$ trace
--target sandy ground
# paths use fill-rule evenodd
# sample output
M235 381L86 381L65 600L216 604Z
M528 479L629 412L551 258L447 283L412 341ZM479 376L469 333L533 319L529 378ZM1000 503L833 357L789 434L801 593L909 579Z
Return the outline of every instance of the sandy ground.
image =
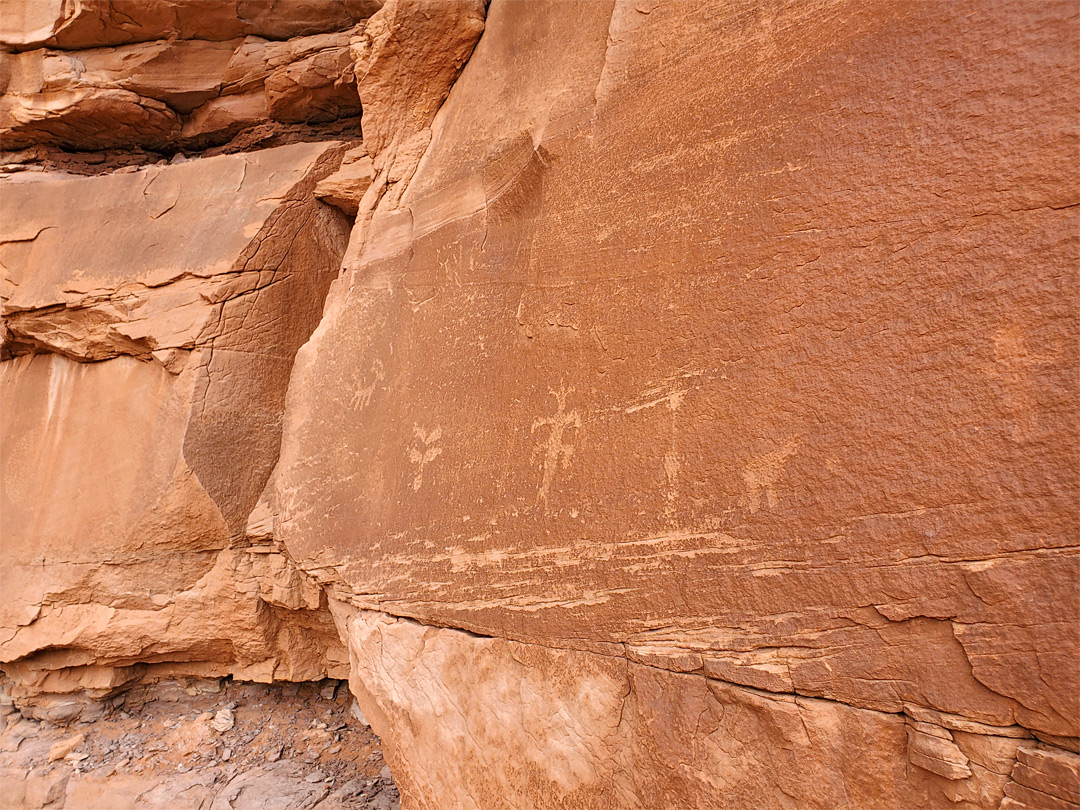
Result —
M346 683L335 681L270 686L226 681L167 682L131 690L101 718L62 726L27 719L7 707L0 736L0 808L63 808L67 810L111 810L162 808L187 810L398 810L398 795L382 757L379 740L351 710L352 702Z

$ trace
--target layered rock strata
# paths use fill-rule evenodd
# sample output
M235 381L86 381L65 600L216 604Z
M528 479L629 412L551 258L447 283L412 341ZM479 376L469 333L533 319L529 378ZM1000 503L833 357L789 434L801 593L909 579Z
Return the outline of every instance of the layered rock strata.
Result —
M382 5L381 0L121 0L8 0L0 27L0 41L18 52L44 46L67 50L123 45L161 39L221 41L251 35L277 40L344 29L375 12Z
M4 539L0 655L24 711L59 719L80 708L66 693L105 695L151 673L227 674L257 680L342 677L345 661L322 596L272 543L272 533L259 526L257 504L277 459L283 403L294 352L317 324L323 300L345 248L350 222L341 212L316 200L313 187L339 165L345 144L306 144L91 178L35 174L18 175L5 181L2 206L6 230L1 246L6 361L1 363Z
M159 151L192 150L227 141L243 131L268 122L291 124L323 122L360 115L349 44L380 4L369 0L307 0L289 3L260 0L203 1L179 0L163 3L29 0L23 4L14 0L0 35L0 44L20 50L0 55L0 144L6 151L53 145L67 149L92 150L113 147L142 147Z
M349 91L363 114L363 143L309 144L82 180L50 176L8 184L18 227L5 240L5 536L14 513L13 592L0 657L26 711L64 715L56 694L108 692L168 672L299 680L347 673L363 713L381 737L406 807L1061 807L1080 806L1080 601L1077 336L1079 27L1074 4L606 2L574 3L391 0L337 24L275 35L332 37L330 50L237 37L275 38L235 1L220 4L241 28L199 37L176 2L167 54L199 49L225 64L169 88L181 142L198 109L250 93L332 118ZM81 0L25 35L14 58L45 61L73 43L137 49L116 75L103 51L94 87L160 87L139 74L159 39L137 15L116 41L80 41L80 27L106 6ZM180 178L197 176L213 213L200 217ZM51 91L33 83L6 103L30 108ZM67 199L88 202L84 217L57 216ZM32 128L32 143L67 137ZM90 144L116 145L87 126Z

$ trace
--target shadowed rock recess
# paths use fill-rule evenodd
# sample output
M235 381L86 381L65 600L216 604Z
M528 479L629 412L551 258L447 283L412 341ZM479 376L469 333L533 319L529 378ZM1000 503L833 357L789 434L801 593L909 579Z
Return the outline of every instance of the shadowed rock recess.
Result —
M1080 6L1062 2L757 2L725 0L6 0L0 24L0 180L2 528L0 627L2 790L24 807L94 807L114 779L123 807L286 807L390 807L396 798L365 724L378 736L404 808L1001 808L1080 808ZM148 742L230 731L243 720L227 750L250 771L194 760L166 741L180 773L146 786L121 765L89 772L134 715ZM276 737L261 737L253 700L271 717L294 716L327 694L326 711ZM168 705L203 718L202 725L167 725Z

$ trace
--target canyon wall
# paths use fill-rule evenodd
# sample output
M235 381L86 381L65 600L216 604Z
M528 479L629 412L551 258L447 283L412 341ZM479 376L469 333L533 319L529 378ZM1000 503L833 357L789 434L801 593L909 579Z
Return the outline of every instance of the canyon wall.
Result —
M313 31L274 3L214 2L217 23L175 0L109 28L110 4L80 0L49 17L32 2L5 58L4 137L19 152L2 187L4 572L0 662L22 712L61 718L134 682L190 672L268 681L347 677L409 807L1051 808L1080 806L1080 620L1078 362L1080 19L1072 2L932 3L391 0L384 5L310 0L329 20ZM194 129L248 97L249 112L208 135ZM178 150L189 159L106 172L116 163ZM116 126L115 101L144 111Z
M359 109L349 45L378 4L319 0L304 3L43 3L5 4L0 126L5 174L0 192L3 337L1 375L4 567L0 570L0 661L23 715L57 722L83 715L133 683L167 676L226 676L262 682L346 677L349 661L321 590L296 569L274 538L267 484L278 457L284 400L295 352L318 324L327 290L338 273L353 221L347 213L321 201L321 183L347 173L358 185ZM337 42L332 71L315 56L280 64L312 102L287 122L276 120L271 88L278 73L248 63L269 53L305 53L310 44ZM179 134L218 98L227 106L240 89L259 96L260 114L225 125L199 147ZM329 111L318 103L327 83L344 88L348 103ZM170 121L171 140L158 139L149 110ZM242 63L252 69L243 80L222 80Z

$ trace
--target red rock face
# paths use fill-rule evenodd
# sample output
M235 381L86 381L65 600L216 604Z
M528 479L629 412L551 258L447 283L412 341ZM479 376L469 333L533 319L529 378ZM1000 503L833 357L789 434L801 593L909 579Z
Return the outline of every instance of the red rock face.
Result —
M8 610L0 616L0 659L26 710L57 717L56 695L110 694L130 683L185 671L278 681L343 673L386 750L406 807L1015 808L1080 807L1080 467L1078 346L1080 21L1075 3L801 3L449 0L305 1L303 6L217 2L197 19L181 0L134 9L122 26L103 3L23 6L0 110L9 141L35 155L50 143L86 149L248 147L268 121L311 128L363 112L364 142L298 145L103 176L8 181L5 190L3 424ZM56 214L77 197L79 217Z
M408 624L390 636L365 612L351 619L355 677L396 752L399 783L414 806L729 806L997 806L1021 739L1078 736L1076 225L1076 9L1069 5L838 4L765 8L727 4L578 4L554 16L540 4L492 4L483 38L432 126L430 144L399 202L384 198L346 256L346 277L293 371L279 479L280 533L291 553L352 605L511 642Z
M241 132L260 125L318 123L357 117L361 111L348 41L363 31L366 19L382 5L374 0L197 0L126 0L121 5L100 0L10 0L0 27L0 44L19 51L0 53L0 137L5 150L24 150L49 145L78 150L143 147L154 150L201 149L228 141Z
M231 675L252 680L306 679L344 673L344 653L317 590L271 544L266 531L246 526L277 460L282 410L294 351L310 335L348 239L348 219L313 199L314 185L340 163L344 145L312 143L83 179L37 172L6 179L1 207L10 238L0 245L8 360L0 364L2 398L3 540L0 660L25 713L62 721L78 710L78 693L104 696L152 672Z

